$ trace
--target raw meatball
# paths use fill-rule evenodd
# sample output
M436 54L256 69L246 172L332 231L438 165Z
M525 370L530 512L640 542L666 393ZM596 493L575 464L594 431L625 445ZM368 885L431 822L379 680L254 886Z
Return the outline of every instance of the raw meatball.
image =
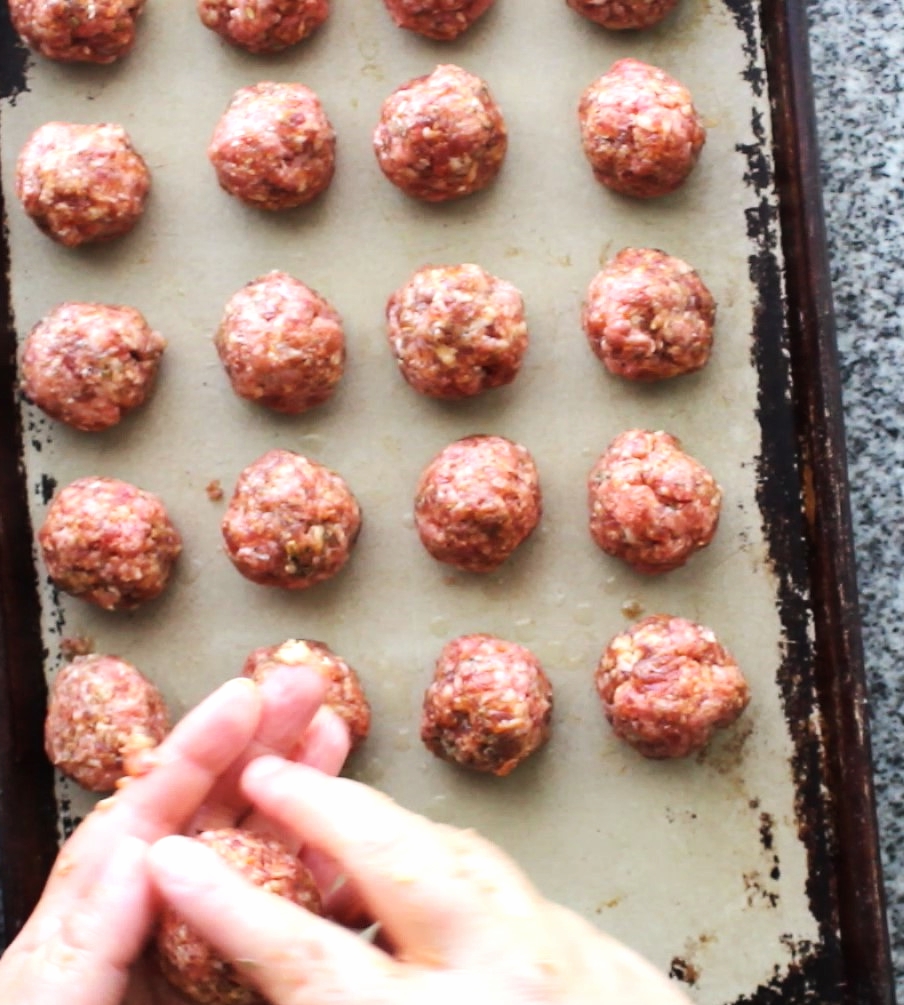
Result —
M705 141L705 130L687 89L662 70L633 59L621 59L586 89L579 103L579 117L584 151L599 182L622 194L642 198L661 196L673 192L685 182L696 163Z
M287 450L276 449L268 452L242 472L221 526L228 557L242 575L258 584L293 589L304 589L336 575L346 563L360 530L361 514L357 501L342 478L322 465Z
M415 503L415 521L422 544L435 559L469 572L492 572L535 530L543 512L538 472L532 457L525 447L498 436L472 436L452 443L437 455L422 473L417 488Z
M208 155L223 189L251 206L272 211L292 208L312 201L330 185L335 169L336 136L317 95L302 84L263 82L237 91L216 127L208 149Z
M391 296L387 306L388 338L403 377L418 392L435 398L454 399L469 397L512 382L518 373L528 344L528 334L522 296L514 286L489 274L477 265L460 265L422 268Z
M638 572L649 573L665 572L683 565L693 553L709 544L717 530L721 501L721 489L704 466L681 450L679 440L664 432L630 430L617 437L593 467L589 479L590 532L594 540L603 551L624 560Z
M150 176L146 163L136 151L122 126L106 123L87 125L51 121L38 128L27 141L17 160L15 181L17 194L27 214L46 235L68 247L116 238L132 230L144 210L150 187Z
M677 4L678 0L566 0L569 7L590 20L610 30L640 29L653 26L665 18Z
M137 19L144 7L144 0L9 0L9 10L13 26L26 43L47 58L67 62L111 63L128 53L134 45Z
M229 300L214 343L236 394L282 413L298 414L326 401L332 394L344 371L345 359L345 341L340 317L327 301L303 283L283 272L273 271L246 285Z
M494 4L495 0L384 0L386 8L397 25L431 39L443 41L455 39L466 30Z
M322 642L292 639L278 645L254 649L245 662L242 673L260 684L273 672L283 666L297 667L301 666L313 669L325 680L327 687L324 703L344 721L349 731L352 749L356 749L366 738L370 730L371 712L358 675L346 662Z
M390 181L408 195L430 202L446 201L471 194L487 186L499 173L507 148L507 133L501 112L481 79L454 65L439 65L432 74L411 80L395 91L383 104L379 123L373 137L374 149L381 169Z
M47 716L45 722L45 750L52 763L86 789L98 792L112 791L121 777L129 772L129 760L160 744L169 730L168 715L162 695L135 667L114 656L93 654L78 658L61 669L51 687Z
M681 758L706 746L717 728L728 727L741 715L749 700L749 687L733 658L717 641L712 630L679 617L656 615L645 618L614 638L603 653L596 672L596 685L606 715L616 734L648 758Z
M50 416L83 431L98 431L116 425L125 414L143 403L152 389L166 343L161 335L150 328L142 315L134 308L90 303L64 303L53 310L33 328L25 340L21 359L22 389L24 396Z
M246 982L235 967L218 956L213 948L192 929L170 908L164 908L156 938L156 947L161 970L168 981L191 1000L206 1005L266 1005L266 1000ZM213 850L251 882L316 914L322 914L321 899L310 871L287 848L274 838L234 828L223 828L203 832L195 839Z
M125 482L112 478L86 477L75 481L58 492L37 535L48 574L58 588L107 610L129 610L160 595L166 586L174 563L182 548L181 539L159 497Z
M428 749L438 757L477 771L505 776L548 740L552 710L552 688L537 659L524 647L489 635L478 634L459 637L445 645L437 661L434 678L424 697L421 737Z
M202 23L229 42L257 54L273 53L294 45L308 36L326 20L329 14L329 0L198 0L197 7Z
M711 351L716 308L712 295L691 266L658 250L629 248L623 250L602 269L590 284L582 318L583 326L592 350L612 373L632 380L655 381L699 370L707 363Z

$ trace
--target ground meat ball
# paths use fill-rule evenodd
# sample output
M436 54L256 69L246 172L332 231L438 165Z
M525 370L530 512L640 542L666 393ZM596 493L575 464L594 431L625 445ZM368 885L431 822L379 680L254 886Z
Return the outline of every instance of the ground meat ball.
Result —
M114 656L92 654L78 658L60 670L51 688L45 727L45 751L53 764L88 790L102 792L113 790L118 779L128 772L128 759L160 744L169 729L167 709L160 693L136 668Z
M537 659L525 647L484 634L458 637L444 647L437 662L434 677L425 694L420 737L429 750L438 757L474 770L505 776L548 740L552 710L552 688Z
M162 502L157 496L118 479L88 477L75 480L56 495L37 536L48 574L59 589L109 610L132 609L158 596L166 587L174 563L181 551L181 538L169 518Z
M386 7L397 26L410 30L428 38L441 41L454 40L466 30L494 4L495 0L384 0Z
M681 758L706 746L716 729L729 726L741 715L749 700L749 687L733 658L717 641L712 630L679 617L656 615L645 618L614 638L603 653L596 672L596 685L606 715L616 734L648 758Z
M699 370L707 363L711 350L716 309L713 297L696 272L685 262L657 250L628 248L623 250L600 271L590 284L582 318L583 326L592 350L612 373L632 380L655 381Z
M306 667L315 670L326 681L327 687L324 703L344 721L348 729L353 750L360 746L369 733L371 717L370 708L358 676L348 664L322 642L292 639L278 645L254 649L245 662L242 673L259 684L280 667Z
M298 414L326 401L332 394L344 371L345 359L345 341L340 317L326 300L303 283L283 272L274 271L247 284L230 299L215 339L215 344L236 395L283 413Z
M387 332L391 348L404 378L418 392L435 398L456 399L474 396L486 390L508 384L517 376L528 345L528 333L521 294L513 285L489 274L474 264L453 265L419 269L405 285L392 294L387 305Z
M203 24L231 43L256 54L274 53L293 45L307 37L326 20L329 14L329 0L198 0L198 12Z
M321 465L287 450L276 449L268 452L242 472L222 523L222 531L228 556L240 573L255 583L289 589L304 589L336 575L346 563L360 530L361 512L357 502L342 477Z
M473 436L452 443L435 457L423 472L418 483L415 502L415 521L422 544L435 559L466 571L483 573L495 570L536 528L542 513L542 500L537 469L531 455L525 447L499 436Z
M693 553L709 544L717 528L721 502L721 490L706 468L681 450L679 440L664 432L630 430L617 437L593 467L589 480L590 531L594 540L603 551L624 560L637 571L645 573L665 572L683 565Z
M166 342L161 335L150 328L141 314L133 308L90 303L64 303L56 308L34 327L25 340L21 358L22 390L25 397L52 417L83 431L98 431L116 425L125 413L141 405L152 390Z
M144 6L144 0L9 0L9 10L13 25L24 41L47 58L68 62L82 62L109 64L128 53L134 45L136 30L136 21Z
M696 163L705 141L705 130L687 89L662 70L632 59L621 59L586 89L579 103L579 117L584 151L599 182L620 194L642 198L656 197L673 192L684 183Z
M678 0L566 0L569 7L590 20L610 30L640 29L653 26L665 18L677 4Z
M233 966L225 961L170 908L164 908L156 938L156 947L161 970L170 983L191 1000L208 1005L266 1005L266 1000L246 982ZM213 850L251 882L316 914L322 914L321 899L311 873L287 848L274 838L234 828L223 828L200 833L196 839Z
M408 195L431 202L445 201L471 194L487 186L499 173L507 148L507 133L501 112L481 79L454 65L439 65L432 74L411 80L395 91L383 104L379 123L373 137L374 149L381 169L390 181Z
M37 129L23 147L16 165L16 192L27 214L45 234L67 247L116 238L132 230L144 210L150 186L150 175L144 160L135 150L125 130L119 125L105 123L89 125L50 122Z
M330 185L335 169L336 135L316 94L302 84L263 82L237 91L216 127L208 149L208 156L216 171L220 185L227 192L254 207L274 211L292 208L312 201Z

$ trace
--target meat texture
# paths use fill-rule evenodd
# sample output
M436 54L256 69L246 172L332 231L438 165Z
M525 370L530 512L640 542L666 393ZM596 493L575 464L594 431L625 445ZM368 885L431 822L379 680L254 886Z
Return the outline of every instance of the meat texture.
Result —
M328 17L330 10L329 0L198 0L197 9L202 23L232 44L255 54L267 54L277 52L298 43L313 33Z
M686 262L657 250L627 248L618 253L592 280L583 309L582 323L591 348L611 373L631 380L655 381L697 371L708 362L712 346L716 307L713 297L696 272Z
M126 55L134 46L136 34L136 22L144 7L144 0L9 0L9 11L13 26L27 44L47 58L59 61L109 64Z
M602 551L624 560L640 573L661 573L680 567L697 551L710 543L717 529L722 493L712 476L703 465L682 451L678 439L662 431L629 430L618 436L594 465L589 478L590 533Z
M408 195L430 202L441 202L473 194L489 185L499 173L507 150L507 133L502 114L483 80L455 65L440 65L429 75L413 79L396 90L383 104L379 123L373 137L374 150L381 170L390 181Z
M696 164L706 139L705 129L687 88L662 70L633 59L623 59L616 62L608 72L589 85L579 101L579 117L583 148L598 181L618 193L639 198L659 197L674 192L685 182Z
M133 666L115 656L91 654L77 658L59 671L52 684L45 723L45 749L48 757L57 768L90 791L104 792L113 790L121 777L132 772L132 765L138 763L142 754L158 745L169 731L168 713L163 699L157 688Z
M749 687L740 669L710 629L680 617L653 614L616 636L604 651L594 678L606 717L617 735L648 758L681 758L705 747L716 730L733 724L749 703Z
M370 730L371 711L359 677L349 664L322 642L290 639L282 644L255 649L247 656L242 673L259 684L281 667L303 667L315 670L327 682L324 704L337 714L348 728L352 750L357 749L366 738Z
M82 431L100 431L116 425L126 413L143 404L153 387L166 344L162 335L151 329L142 315L132 307L87 303L66 302L56 307L31 330L24 342L20 364L22 391L26 398L50 416Z
M347 562L361 527L361 513L357 501L340 475L317 463L287 450L277 449L268 452L241 473L221 526L228 556L240 573L254 583L294 590L308 588L337 574Z
M339 315L325 299L300 281L283 272L273 271L247 284L230 299L215 338L216 347L236 395L286 414L298 414L326 401L332 394L344 371L346 355L344 333Z
M169 982L190 1000L205 1005L266 1005L266 1001L234 966L218 956L214 949L170 908L164 908L156 937L157 958L162 972ZM195 839L214 851L228 864L255 885L286 899L316 914L322 914L321 899L311 872L287 848L274 838L235 828L222 828L203 832Z
M493 4L496 0L384 0L385 5L395 23L400 27L434 40L451 42L473 25Z
M464 399L512 382L519 372L529 342L522 295L513 285L486 272L476 264L448 265L421 268L390 297L387 307L387 332L390 346L403 377L417 391L427 396L444 399Z
M306 86L296 83L262 82L237 91L217 125L208 148L208 156L215 169L219 183L225 191L253 207L271 211L293 208L310 202L327 189L334 175L336 143L335 133L317 95Z
M38 128L29 138L18 157L15 178L16 192L26 213L45 234L67 247L117 238L132 230L144 211L150 187L150 176L146 163L134 148L123 126L107 123L85 125L63 122L49 122Z
M420 476L415 497L415 522L422 543L433 558L468 572L488 573L498 568L535 529L542 514L542 499L537 468L529 452L525 447L499 436L471 436L450 444L434 458Z
M476 634L455 638L444 647L437 662L434 677L425 694L421 730L422 741L435 756L473 770L505 777L549 738L553 703L551 685L535 656L524 647L486 634Z
M53 500L38 534L38 540L47 572L58 588L107 610L130 610L159 596L165 588L182 547L180 535L173 525L161 500L153 494L114 478L86 477L77 480L60 490Z
M567 0L568 6L588 19L610 30L624 30L648 28L660 22L676 7L678 0Z

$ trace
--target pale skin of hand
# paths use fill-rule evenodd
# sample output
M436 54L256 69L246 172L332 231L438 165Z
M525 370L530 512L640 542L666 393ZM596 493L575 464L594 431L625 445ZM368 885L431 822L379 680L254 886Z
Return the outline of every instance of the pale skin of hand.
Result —
M279 834L281 828L254 811L238 785L243 769L258 755L277 754L301 760L315 770L337 773L348 753L348 736L340 720L322 706L323 685L316 673L293 670L275 673L260 687L245 679L230 680L185 717L152 755L150 772L131 781L87 817L62 848L36 910L0 960L0 1001L26 1005L183 1005L184 1001L140 958L159 905L147 871L147 847L167 835L238 824Z
M205 847L181 837L164 838L149 852L150 877L163 898L275 1005L506 1005L688 1005L688 999L646 962L569 911L545 900L501 851L473 833L436 824L403 809L384 796L353 781L334 778L278 758L264 757L246 767L240 784L249 800L299 843L313 848L345 875L370 916L380 921L385 949L248 883Z

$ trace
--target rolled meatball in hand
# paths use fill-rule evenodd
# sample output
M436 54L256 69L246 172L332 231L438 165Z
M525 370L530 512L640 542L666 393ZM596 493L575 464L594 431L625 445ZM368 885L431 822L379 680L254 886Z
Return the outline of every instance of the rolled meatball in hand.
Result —
M617 437L593 467L589 480L590 532L595 542L606 553L622 559L640 573L661 573L680 567L697 551L710 543L717 529L721 503L721 490L705 467L682 450L677 439L662 431L630 430Z
M542 515L542 500L537 469L532 457L525 447L499 436L473 436L452 443L437 455L422 473L418 483L415 502L415 522L422 543L433 558L465 571L487 573L499 567L534 531Z
M447 41L455 39L474 24L493 4L496 0L383 0L394 21L398 26L434 40Z
M109 64L124 56L133 48L136 34L136 22L144 7L144 0L9 0L9 11L13 26L27 44L47 58L60 61Z
M682 618L654 614L614 637L603 653L594 679L606 716L616 734L648 758L678 758L702 749L717 730L733 724L749 702L749 688L741 670L710 629Z
M537 659L524 647L489 635L479 634L459 637L445 646L437 662L434 677L425 694L421 732L422 741L435 756L474 770L504 777L548 740L552 711L552 688Z
M507 133L502 114L483 80L455 65L439 65L432 74L411 80L396 90L383 104L379 123L374 133L373 144L380 168L390 181L408 195L430 202L441 202L473 194L491 184L501 168L507 148Z
M255 54L266 54L280 51L297 43L309 36L326 20L329 14L329 0L198 0L197 7L202 23L232 44Z
M653 26L665 18L677 4L678 0L567 0L568 6L588 19L610 30L642 29Z

